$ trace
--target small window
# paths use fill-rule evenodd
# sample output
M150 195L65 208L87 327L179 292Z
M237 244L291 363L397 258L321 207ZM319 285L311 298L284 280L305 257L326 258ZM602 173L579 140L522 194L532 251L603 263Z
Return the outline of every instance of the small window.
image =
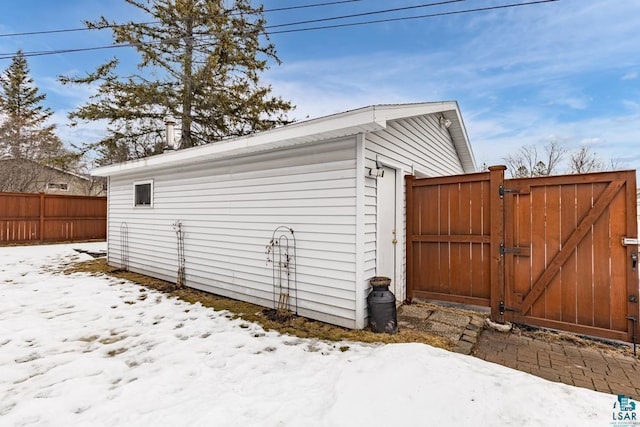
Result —
M52 190L68 191L69 189L69 185L66 183L48 183L47 185L47 189Z
M134 182L134 206L146 206L151 207L153 204L153 181L146 181L142 182Z

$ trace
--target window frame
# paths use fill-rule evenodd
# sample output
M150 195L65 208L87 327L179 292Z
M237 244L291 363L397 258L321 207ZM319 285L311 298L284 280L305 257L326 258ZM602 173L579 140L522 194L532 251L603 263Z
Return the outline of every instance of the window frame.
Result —
M137 181L133 182L133 200L132 200L134 208L152 208L154 204L154 183L153 179L149 179L151 180L147 180ZM137 201L137 190L136 192L138 186L142 186L145 185L150 185L149 196L149 204L143 203L138 204Z
M63 191L67 192L70 191L70 186L68 183L64 183L48 182L47 185L47 190Z

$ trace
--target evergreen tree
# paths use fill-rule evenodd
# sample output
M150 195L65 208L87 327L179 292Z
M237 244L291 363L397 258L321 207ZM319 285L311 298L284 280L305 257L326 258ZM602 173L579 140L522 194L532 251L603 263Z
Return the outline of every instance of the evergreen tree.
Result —
M140 55L139 74L124 76L118 74L119 61L115 58L83 77L60 77L64 84L99 84L99 89L89 102L70 114L70 119L87 121L104 120L108 121L108 136L89 148L98 149L101 165L161 152L164 145L163 116L171 115L177 118L180 129L180 147L185 148L217 141L227 137L243 135L287 123L286 113L294 107L289 102L271 94L271 87L260 82L260 74L267 69L269 61L279 62L274 46L265 35L265 22L261 7L255 9L249 0L124 0L130 5L149 14L149 22L117 24L102 17L98 22L87 22L89 28L112 28L115 44L130 44Z
M0 157L7 157L30 160L54 166L64 167L70 159L70 155L63 147L62 143L55 133L55 125L47 123L53 112L41 104L46 98L45 94L40 93L29 74L28 64L22 52L18 50L10 65L0 77Z

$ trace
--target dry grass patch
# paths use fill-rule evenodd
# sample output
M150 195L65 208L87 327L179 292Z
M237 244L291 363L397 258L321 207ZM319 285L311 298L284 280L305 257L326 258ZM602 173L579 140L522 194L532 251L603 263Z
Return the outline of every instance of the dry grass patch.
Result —
M375 333L369 330L353 330L332 325L299 316L293 316L280 322L269 318L267 309L257 305L228 298L186 287L179 289L175 289L175 284L135 273L121 270L107 265L104 258L77 263L63 271L67 274L80 272L98 275L103 274L127 280L148 288L154 289L188 302L201 304L219 311L225 310L229 312L229 318L239 318L249 322L259 323L265 330L272 330L302 338L313 338L331 341L354 341L370 343L397 343L418 342L449 350L453 349L454 345L445 338L422 331L410 330L403 330L393 335ZM346 351L348 347L344 346Z

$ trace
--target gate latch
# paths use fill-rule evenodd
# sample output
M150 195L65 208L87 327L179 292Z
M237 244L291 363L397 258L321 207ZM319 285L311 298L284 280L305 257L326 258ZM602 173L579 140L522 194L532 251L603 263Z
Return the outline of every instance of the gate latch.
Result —
M632 271L636 271L638 262L638 252L634 250L631 254L632 266Z
M504 244L505 243L501 243L499 248L500 254L500 255L511 254L518 254L522 251L521 250L520 248L506 248Z
M503 198L505 194L516 194L520 192L519 190L513 189L508 189L503 186L505 185L500 185L499 188L499 194L500 198Z

